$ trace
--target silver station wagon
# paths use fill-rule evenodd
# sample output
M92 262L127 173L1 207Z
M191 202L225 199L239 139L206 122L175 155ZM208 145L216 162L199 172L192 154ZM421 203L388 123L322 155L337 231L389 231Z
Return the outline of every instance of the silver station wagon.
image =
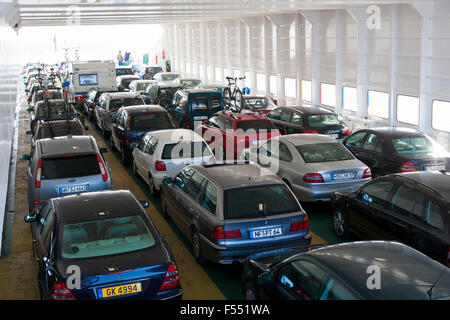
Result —
M108 150L100 149L92 136L65 136L59 137L36 140L35 147L32 155L21 156L21 160L29 160L29 166L27 171L28 189L28 200L30 213L35 208L39 209L51 198L91 191L112 190L113 186L109 168L101 153Z
M242 263L249 255L269 250L281 249L287 246L300 246L309 245L311 241L308 218L297 199L288 187L280 178L256 164L235 164L192 165L185 168L176 177L164 179L161 196L162 213L171 217L177 226L192 243L194 256L198 263L204 263L205 259L222 264Z
M253 161L277 174L293 191L299 200L303 202L322 201L330 201L334 192L353 190L371 180L371 171L365 164L357 159L338 141L330 136L318 134L292 134L271 139L259 147L246 150L241 157Z

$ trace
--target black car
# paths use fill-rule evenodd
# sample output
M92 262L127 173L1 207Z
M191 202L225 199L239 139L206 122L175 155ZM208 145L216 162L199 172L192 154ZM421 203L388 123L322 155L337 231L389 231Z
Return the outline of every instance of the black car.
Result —
M249 300L267 299L278 300L413 300L450 299L450 270L412 248L398 242L380 241L364 241L325 246L317 248L289 248L257 254L250 256L244 265L243 273L244 283L244 297Z
M450 153L446 152L438 143L422 132L413 129L405 128L384 127L380 128L374 128L357 131L343 140L343 144L360 160L370 167L373 177L400 172L423 171L436 171L450 169Z
M166 109L170 111L173 106L173 99L174 95L177 91L182 89L182 87L178 85L173 83L164 82L160 83L150 84L146 89L141 95L146 103L147 104L151 104L160 105Z
M139 203L129 191L106 191L86 193L51 199L42 209L25 216L25 221L32 223L33 249L34 257L38 263L38 279L41 298L56 300L107 300L123 298L128 299L168 299L181 298L182 292L178 272L170 248L142 207L148 207L148 202ZM81 278L76 281L76 269Z
M79 119L75 118L68 118L63 120L41 121L37 123L34 134L30 131L25 132L28 135L32 135L31 140L31 146L34 146L36 140L55 137L73 135L71 136L83 135L87 135L86 131L90 129L83 125Z
M267 115L282 134L316 133L329 135L337 139L341 139L345 137L351 132L344 122L340 120L338 114L335 113L325 108L314 106L307 106L292 106L280 107L270 111Z
M110 140L112 148L116 148L121 154L122 163L126 164L131 161L131 155L134 147L146 133L155 130L174 129L175 125L169 113L163 107L155 105L144 105L140 106L132 106L120 108L113 118L112 122Z
M377 178L361 187L354 192L335 192L332 198L334 210L332 219L334 230L337 236L347 239L351 233L363 238L374 240L395 240L406 244L416 249L450 267L450 174L445 172L415 172L413 173L395 174Z
M95 116L94 111L98 102L98 100L102 93L107 91L100 91L98 88L93 88L88 91L88 92L84 101L83 108L83 112L88 116L91 121L93 121ZM109 92L114 92L112 91L108 91Z

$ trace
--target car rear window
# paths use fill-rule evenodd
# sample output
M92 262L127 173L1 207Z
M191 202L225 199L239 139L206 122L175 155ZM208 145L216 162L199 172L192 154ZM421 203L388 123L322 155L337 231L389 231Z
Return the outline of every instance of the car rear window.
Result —
M172 81L180 77L179 76L178 74L164 74L166 75L162 75L161 78L164 81Z
M150 83L144 82L139 82L138 84L137 82L137 87L135 88L139 91L147 89L146 88L149 84Z
M122 107L138 105L143 105L144 103L142 99L140 98L124 98L120 99L115 99L110 101L109 110L112 111L116 111Z
M194 142L183 142L167 144L164 147L161 158L165 160L175 159L199 157L208 157L212 156L212 154L206 143L202 141L198 141Z
M393 143L394 148L398 154L418 154L429 153L433 152L434 147L432 141L427 138L423 136L417 137L407 137L397 138L391 139L392 145Z
M133 72L131 68L130 69L126 68L122 68L120 69L116 69L116 76L129 75L133 75Z
M276 129L275 128L270 120L249 120L247 121L239 121L238 120L236 129L240 129L246 131L252 129L258 132L261 131L265 130L268 132L274 129Z
M183 80L181 81L181 85L189 87L195 87L200 85L201 83L201 81L196 79L191 79L193 80Z
M119 254L145 249L155 245L155 239L141 216L136 216L101 219L82 223L64 224L62 230L62 257L69 259L79 259L103 256Z
M260 109L274 109L276 106L266 98L247 98L249 99L245 99L245 106L248 108L259 110Z
M43 103L38 106L36 113L36 117L57 117L65 115L68 113L68 109L64 102L59 102L57 103L49 103L47 107L45 107Z
M96 175L101 173L99 165L97 158L95 154L90 154L90 155L47 158L42 159L42 167L41 178L42 180L59 179L72 178L86 176Z
M354 158L352 154L342 145L339 143L323 143L319 144L313 144L296 146L297 151L298 151L306 163L330 162L334 161L338 161L353 160Z
M37 139L40 139L56 137L70 135L79 136L84 134L83 128L78 124L72 124L70 123L66 125L49 126L45 127L41 127L37 135Z
M205 111L209 110L210 103L209 100L209 96L197 96L192 98L192 109L194 112L198 112Z
M155 130L172 129L173 127L171 122L167 113L163 112L159 112L155 113L151 113L133 116L131 118L131 131Z
M311 115L307 117L308 121L310 127L316 128L320 128L330 126L340 125L340 122L337 115L333 114L317 114L315 115Z
M302 210L286 186L277 184L277 185L256 186L232 189L225 191L225 211L224 213L225 219L261 218L262 217L290 213Z

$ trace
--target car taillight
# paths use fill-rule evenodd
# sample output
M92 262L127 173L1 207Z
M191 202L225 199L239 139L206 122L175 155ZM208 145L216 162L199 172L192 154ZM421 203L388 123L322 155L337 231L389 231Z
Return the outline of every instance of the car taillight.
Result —
M413 161L409 161L405 163L399 168L399 172L412 172L417 170L415 166L412 162Z
M75 296L72 293L67 287L65 283L66 282L59 282L55 284L54 284L52 288L50 296L51 300L76 300Z
M371 178L372 176L372 174L370 168L366 168L368 169L365 169L363 174L362 179Z
M155 164L155 170L158 171L166 171L166 166L164 161L156 161Z
M75 102L84 101L85 100L84 97L76 96L75 97Z
M305 216L303 220L298 222L291 223L289 230L289 232L293 232L298 231L309 229L309 220L307 216Z
M162 291L170 289L175 287L179 285L180 281L177 269L175 265L176 264L170 264L167 271L163 282L159 291Z
M324 181L323 176L319 173L308 173L304 175L303 179L305 182L312 183L324 183Z
M241 238L241 233L239 229L231 230L224 230L224 226L216 226L213 232L213 238L218 239L230 239Z
M105 167L101 157L99 153L96 154L98 162L101 172L103 181L107 181L108 179L108 175Z
M302 133L309 133L316 134L319 132L315 130L301 130Z
M42 162L42 158L40 158L38 162L36 171L35 180L35 188L40 188L41 186L41 178Z
M342 129L342 133L345 134L350 134L350 129L347 127L346 127Z

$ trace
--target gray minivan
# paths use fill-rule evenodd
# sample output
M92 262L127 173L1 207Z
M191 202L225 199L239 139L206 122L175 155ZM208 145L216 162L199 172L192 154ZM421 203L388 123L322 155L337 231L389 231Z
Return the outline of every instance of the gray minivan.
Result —
M49 199L68 195L91 191L112 190L113 186L109 167L101 154L108 151L104 148L99 148L95 140L92 136L64 136L59 137L36 140L35 147L32 154L22 156L20 160L29 160L29 166L27 170L29 212L36 208L40 209Z
M269 250L281 249L287 246L304 246L310 244L312 236L309 229L308 217L289 187L277 176L255 164L244 163L236 164L192 165L187 167L174 177L163 179L161 198L162 214L170 217L184 234L192 243L194 256L198 263L203 263L205 259L222 264L242 263L249 255Z

